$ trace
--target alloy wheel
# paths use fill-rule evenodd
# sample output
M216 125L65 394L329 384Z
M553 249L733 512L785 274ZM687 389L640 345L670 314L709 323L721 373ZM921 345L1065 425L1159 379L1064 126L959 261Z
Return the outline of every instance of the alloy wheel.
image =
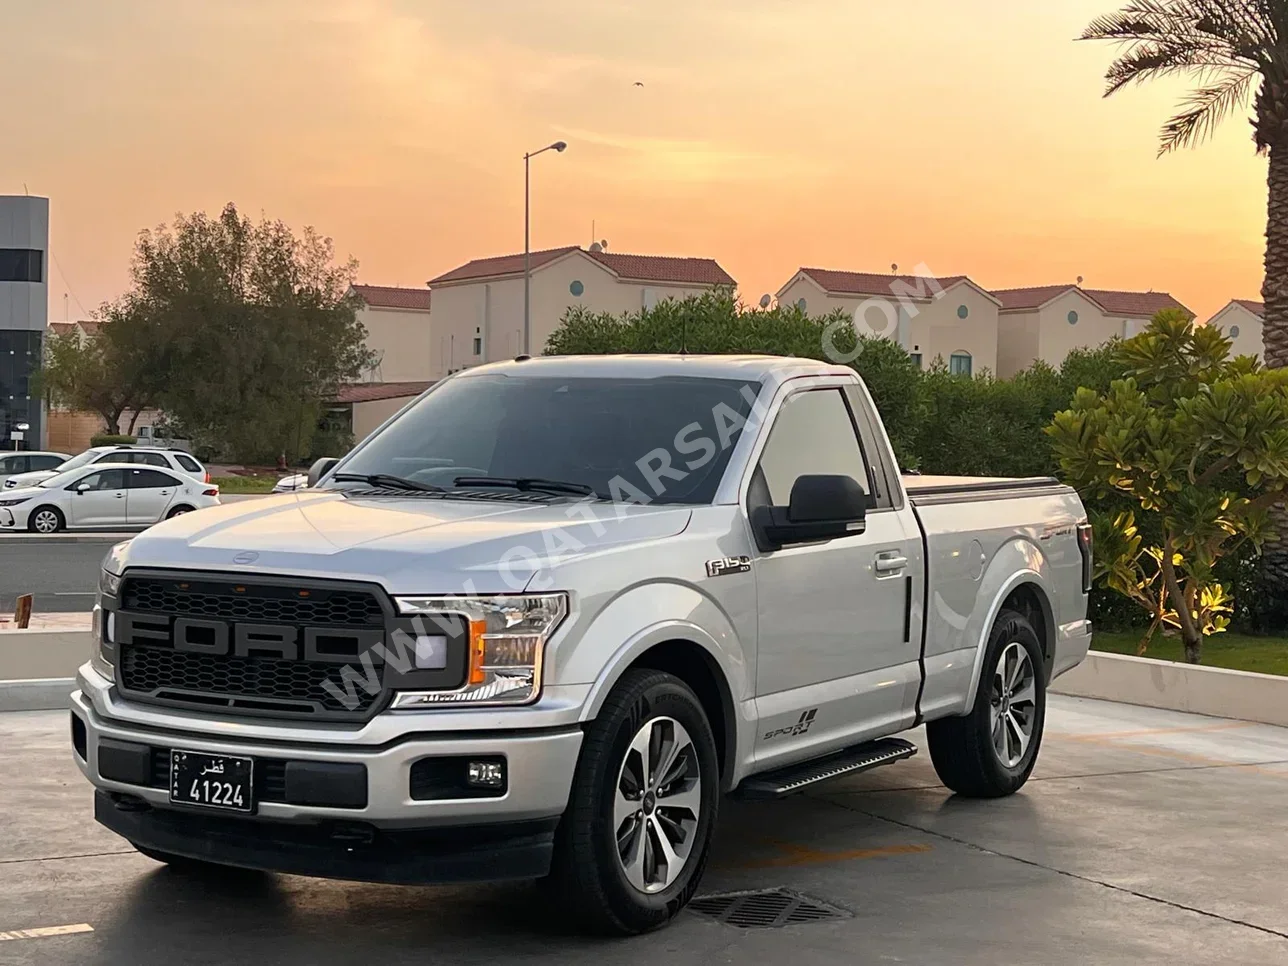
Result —
M621 767L615 791L613 821L619 863L632 887L648 894L660 892L676 881L687 861L695 843L702 802L700 766L694 743L685 728L673 718L659 717L646 722L631 740Z
M1036 716L1036 681L1034 667L1027 650L1022 644L1012 641L1004 647L994 670L990 699L990 733L994 749L1000 762L1008 768L1014 768L1022 761L1032 741Z

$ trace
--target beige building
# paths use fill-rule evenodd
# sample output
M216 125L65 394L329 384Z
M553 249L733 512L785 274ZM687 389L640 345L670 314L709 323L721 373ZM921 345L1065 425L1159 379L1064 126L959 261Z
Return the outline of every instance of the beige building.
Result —
M428 289L355 284L351 288L363 301L357 317L367 331L366 347L374 353L375 360L366 375L366 381L378 383L435 379L432 360L431 295Z
M356 383L343 386L331 402L326 419L335 420L350 427L356 443L361 441L382 424L432 385L432 380L393 383Z
M1263 321L1264 313L1264 303L1260 301L1234 299L1205 324L1218 326L1233 343L1232 355L1251 355L1264 361Z
M1058 368L1073 349L1098 347L1112 338L1129 338L1141 331L1157 311L1170 308L1181 309L1193 317L1193 313L1168 293L1086 289L1076 285L1050 285L1045 286L993 291L1002 304L999 322L998 375L1007 378L1028 367L1038 359Z
M734 288L735 282L714 259L623 254L573 246L530 253L530 354L539 355L567 310L575 306L616 314L648 308L667 298L681 299L720 287ZM523 352L524 258L522 254L476 259L429 281L433 296L434 374L437 378L470 366L512 357Z
M797 306L812 316L822 316L838 309L854 317L860 331L892 339L905 348L919 366L928 367L940 358L954 373L970 375L997 368L999 300L966 276L934 277L873 274L802 267L776 294L780 304Z

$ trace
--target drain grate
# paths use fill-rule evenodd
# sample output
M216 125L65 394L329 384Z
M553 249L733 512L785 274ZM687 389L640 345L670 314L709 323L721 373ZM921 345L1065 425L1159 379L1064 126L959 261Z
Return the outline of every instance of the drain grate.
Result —
M742 928L774 928L787 925L804 924L833 919L852 918L850 913L813 898L782 889L760 890L705 896L693 900L688 906L691 911L723 923Z

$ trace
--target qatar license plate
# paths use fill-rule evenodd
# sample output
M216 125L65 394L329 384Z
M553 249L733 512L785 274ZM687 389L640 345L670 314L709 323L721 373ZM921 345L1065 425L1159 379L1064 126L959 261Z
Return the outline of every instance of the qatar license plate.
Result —
M241 812L253 812L252 783L253 759L175 749L171 751L170 788L170 799L172 803Z

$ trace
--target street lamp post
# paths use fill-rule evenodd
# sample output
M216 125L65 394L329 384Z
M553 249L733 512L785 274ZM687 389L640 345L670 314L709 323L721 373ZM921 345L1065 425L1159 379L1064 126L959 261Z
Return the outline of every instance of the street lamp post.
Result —
M531 158L551 149L562 153L567 147L566 142L557 141L534 152L525 153L524 158L525 165L524 242L524 287L523 354L530 354L530 179L529 175Z

